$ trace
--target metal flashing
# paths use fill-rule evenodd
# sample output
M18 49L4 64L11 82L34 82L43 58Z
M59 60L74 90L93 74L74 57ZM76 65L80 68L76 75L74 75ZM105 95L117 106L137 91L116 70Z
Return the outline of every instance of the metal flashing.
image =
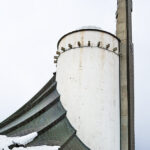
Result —
M64 35L60 38L57 44L57 50L59 45L59 44L62 39L69 35L77 32L88 31L96 31L105 33L110 35L114 37L120 42L120 39L115 35L109 32L103 30L97 29L78 29L80 30L75 30Z

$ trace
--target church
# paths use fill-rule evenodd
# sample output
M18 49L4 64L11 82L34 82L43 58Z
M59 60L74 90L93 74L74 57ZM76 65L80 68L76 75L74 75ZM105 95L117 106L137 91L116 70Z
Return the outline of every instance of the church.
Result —
M134 69L133 54L132 31L132 19L131 15L132 11L132 0L118 0L118 6L116 14L117 23L116 30L116 36L99 28L91 26L81 28L77 30L68 33L61 37L57 45L56 55L54 57L54 62L56 65L56 72L53 73L53 77L42 87L40 91L18 110L13 114L2 122L0 124L0 135L4 135L8 137L22 137L34 133L38 134L29 142L25 144L13 143L8 146L9 149L14 149L17 147L31 147L47 145L48 146L59 146L59 149L64 150L134 150Z

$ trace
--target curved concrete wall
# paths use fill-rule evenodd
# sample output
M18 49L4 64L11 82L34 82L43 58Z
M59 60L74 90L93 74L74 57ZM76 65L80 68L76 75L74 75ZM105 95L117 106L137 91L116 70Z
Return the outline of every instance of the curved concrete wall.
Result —
M59 52L62 46L63 47L68 50L64 52L59 56L57 64L57 72L56 76L57 84L57 89L61 96L61 101L64 107L68 111L67 116L69 120L74 127L77 131L78 136L90 149L95 150L120 150L120 112L119 79L119 67L118 44L118 40L113 36L107 33L92 30L90 31L81 31L70 34L60 40L58 47ZM100 41L101 43L101 47L97 47L97 43ZM67 49L69 42L73 48ZM114 53L112 50L116 47L117 49ZM77 44L80 40L81 46ZM105 45L111 44L109 48ZM90 41L90 45L88 45L88 41Z

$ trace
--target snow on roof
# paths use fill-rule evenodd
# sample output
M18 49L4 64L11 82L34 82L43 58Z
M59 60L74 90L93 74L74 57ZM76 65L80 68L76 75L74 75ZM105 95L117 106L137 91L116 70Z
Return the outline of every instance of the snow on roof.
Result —
M89 25L91 26L83 26L77 29L77 30L88 29L93 29L102 30L102 28L95 26Z
M7 147L13 144L12 140L7 137L3 135L0 135L0 150L8 150L9 148Z
M12 138L13 142L18 144L21 145L25 145L29 143L34 140L34 138L38 136L38 133L36 132L32 132L34 133L31 133L27 135L20 137L16 137Z
M36 147L32 147L22 148L23 147L17 148L12 149L14 150L57 150L61 147L57 146L34 146Z
M8 137L4 135L0 135L0 150L9 150L9 146L14 145L16 144L21 146L21 145L25 146L26 145L35 139L38 135L38 133L36 132L32 132L34 133L31 133L27 135L20 137ZM57 146L37 146L35 147L27 147L25 148L21 147L17 148L13 148L13 150L25 150L23 149L30 150L57 150L61 147Z
M36 132L32 132L34 133L31 133L27 135L20 137L8 137L4 135L0 135L0 150L2 149L6 150L4 149L9 149L7 148L11 145L17 144L20 145L24 145L24 146L34 140L34 138L38 136L38 133Z

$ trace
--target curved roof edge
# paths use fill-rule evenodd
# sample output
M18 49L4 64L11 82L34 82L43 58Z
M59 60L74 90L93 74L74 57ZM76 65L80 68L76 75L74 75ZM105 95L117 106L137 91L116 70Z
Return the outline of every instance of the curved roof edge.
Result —
M37 104L34 102L39 99L39 97L49 88L47 87L51 87L52 88L56 86L57 85L51 85L54 83L56 76L56 71L55 73L54 71L53 76L40 90L28 101L21 107L11 115L0 122L0 128L1 128L13 121L17 118L21 116L21 115L27 111L29 111L29 109L32 109L32 106Z
M115 35L109 32L96 28L83 28L69 32L61 37L57 43L57 50L58 48L58 47L62 39L67 36L74 33L82 31L96 31L105 33L110 35L114 37L120 42L120 39Z

